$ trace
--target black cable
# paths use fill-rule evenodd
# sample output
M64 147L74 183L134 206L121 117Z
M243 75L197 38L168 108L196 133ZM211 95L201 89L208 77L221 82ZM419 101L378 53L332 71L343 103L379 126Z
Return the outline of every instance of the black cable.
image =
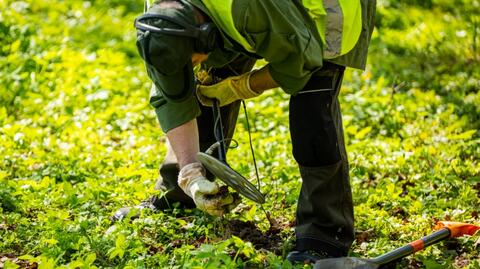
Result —
M249 142L252 155L253 162L254 164L257 181L258 190L261 191L261 186L259 174L254 151L253 146L251 135L250 125L249 124L248 115L245 102L246 101L242 100L242 103L246 120L248 134L249 138ZM272 219L271 218L270 213L264 208L263 204L259 204L260 208L265 215L270 225L270 227L273 227L274 223Z
M249 138L249 142L252 155L253 162L254 164L257 181L257 185L259 190L261 189L260 182L259 174L254 151L253 146L251 135L250 127L248 117L248 115L245 102L244 100L241 100L243 106L245 118L246 118L247 129ZM238 76L239 74L234 68L233 69L229 63L227 66L234 74Z
M242 104L244 109L244 112L246 120L248 134L249 138L249 142L252 155L253 162L254 164L257 181L257 185L259 190L260 190L260 181L257 164L256 165L256 160L254 151L253 146L251 135L250 127L248 117L248 115L245 102L246 101L242 100Z
M255 169L255 172L257 180L257 186L259 191L261 190L261 186L259 174L254 151L253 144L251 136L251 132L249 123L247 110L246 105L244 100L241 100L243 106L245 118L246 118L247 129L249 138L249 143L252 155L252 157ZM262 210L266 217L271 227L275 224L274 223L270 217L270 213L266 211L263 205L264 204L260 204L260 209ZM239 75L230 65L227 65L234 74ZM214 130L217 130L218 118L218 116L214 124ZM215 132L215 136L217 139L218 142L219 140L217 136L217 132ZM238 142L232 139L231 140L231 141L235 141L238 146Z
M220 119L219 117L215 115L214 118L215 116L214 129L214 133L215 139L217 142L221 142L222 139L221 138L220 134L218 132L218 126Z
M231 139L227 138L216 142L209 147L205 152L206 154L211 155L213 154L214 150L217 150L221 143L233 142L234 144L228 146L228 149L233 149L237 148L239 144L238 141L232 138Z
M217 142L213 144L210 148L211 148L216 144L218 144L214 147L218 147L220 143L234 142L234 145L232 146L230 145L226 148L230 149L234 149L237 148L239 144L238 141L232 138L223 138L225 139L220 138L223 136L218 132L224 130L219 130L218 125L220 122L220 117L216 116L218 117L215 117L214 126L214 133L215 139Z

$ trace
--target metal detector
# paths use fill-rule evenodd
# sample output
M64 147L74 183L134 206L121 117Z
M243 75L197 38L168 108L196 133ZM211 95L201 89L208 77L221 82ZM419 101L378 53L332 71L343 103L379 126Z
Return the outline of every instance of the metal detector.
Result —
M229 166L226 160L226 147L221 116L218 100L214 100L213 103L214 131L215 137L217 141L204 152L198 152L197 157L198 161L209 171L228 186L230 187L245 197L257 203L262 204L265 202L265 197L255 186L244 177ZM212 155L215 150L218 150L218 159Z

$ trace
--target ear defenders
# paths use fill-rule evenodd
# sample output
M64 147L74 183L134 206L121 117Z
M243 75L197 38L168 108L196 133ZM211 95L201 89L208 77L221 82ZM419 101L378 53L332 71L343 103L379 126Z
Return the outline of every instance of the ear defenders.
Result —
M219 31L213 23L205 23L199 26L195 26L175 18L157 14L145 14L135 18L135 28L144 32L172 35L177 36L190 37L194 39L194 48L196 52L203 53L208 53L214 50ZM160 28L149 24L144 21L152 19L159 19L171 22L182 27L181 29L167 28Z

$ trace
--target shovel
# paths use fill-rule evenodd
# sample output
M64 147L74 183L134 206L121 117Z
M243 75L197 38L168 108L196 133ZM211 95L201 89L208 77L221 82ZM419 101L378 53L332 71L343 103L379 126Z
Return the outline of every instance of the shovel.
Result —
M314 265L313 269L374 269L405 257L443 240L447 238L451 238L460 237L464 235L474 235L476 231L480 230L479 226L464 223L440 221L436 226L437 231L420 239L414 241L406 245L374 258L370 259L366 259L351 257L333 258L318 260Z

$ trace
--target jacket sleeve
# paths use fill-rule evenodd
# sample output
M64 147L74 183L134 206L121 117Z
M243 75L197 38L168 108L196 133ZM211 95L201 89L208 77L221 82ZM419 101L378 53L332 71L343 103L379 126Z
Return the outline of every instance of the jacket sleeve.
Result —
M273 78L282 88L287 93L294 94L303 88L314 72L322 67L323 59L323 47L315 28L313 28L309 18L300 7L294 4L295 1L275 0L267 0L265 1L248 1L248 4L239 16L243 17L243 22L236 25L248 41L255 47L256 54L264 58L269 63L269 70Z

